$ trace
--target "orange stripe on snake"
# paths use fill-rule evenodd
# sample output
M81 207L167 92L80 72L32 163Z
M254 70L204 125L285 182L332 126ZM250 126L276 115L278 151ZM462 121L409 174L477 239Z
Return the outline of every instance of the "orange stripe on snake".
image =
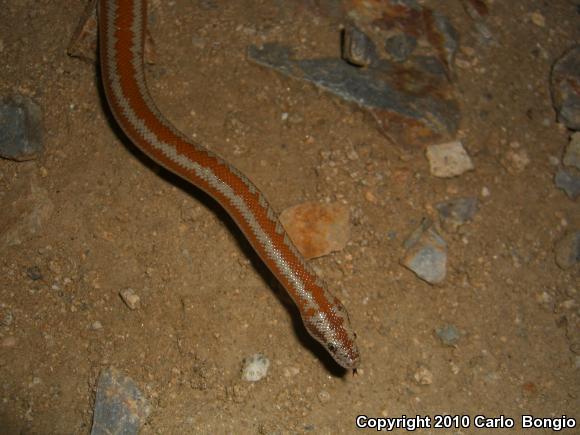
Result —
M292 243L264 196L251 181L233 166L199 144L193 142L175 128L158 110L149 93L145 81L143 59L143 50L146 19L146 0L99 0L99 44L102 79L108 103L115 119L132 142L154 161L212 196L234 220L257 253L281 283L299 309L307 331L326 348L338 364L348 369L354 369L358 366L360 358L347 312L341 302L329 292Z

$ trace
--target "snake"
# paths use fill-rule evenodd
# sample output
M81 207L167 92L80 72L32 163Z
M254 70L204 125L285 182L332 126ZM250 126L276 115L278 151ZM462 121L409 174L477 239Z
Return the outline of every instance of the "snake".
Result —
M236 224L257 254L284 288L298 309L305 328L312 337L322 345L341 367L355 371L360 364L360 354L348 314L342 302L330 292L322 279L318 276L296 248L265 197L249 178L221 157L182 133L160 112L151 96L146 83L144 60L144 44L147 21L147 0L98 0L98 43L102 84L110 111L123 132L136 147L159 165L205 192L219 203Z

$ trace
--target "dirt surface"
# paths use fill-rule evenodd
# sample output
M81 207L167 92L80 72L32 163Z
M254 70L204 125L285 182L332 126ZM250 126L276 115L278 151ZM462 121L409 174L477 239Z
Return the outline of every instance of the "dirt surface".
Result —
M291 305L228 217L211 199L150 162L121 137L106 108L94 66L67 57L65 50L85 2L65 0L0 0L0 36L0 93L29 95L41 106L44 116L45 154L26 164L0 160L0 229L12 231L12 244L0 247L0 434L89 434L98 373L113 366L136 381L153 407L142 433L354 433L356 416L471 415L471 428L426 430L422 433L476 433L474 415L516 418L516 433L543 433L521 430L519 415L580 417L580 376L571 321L579 315L578 269L562 270L554 262L553 245L570 229L580 226L578 205L554 186L555 159L560 158L569 133L556 123L547 81L552 63L579 37L577 6L567 0L493 2L487 23L496 42L484 45L458 1L424 3L447 14L462 38L456 87L463 118L459 135L472 158L476 169L452 180L431 177L423 148L388 142L366 115L305 83L294 81L246 61L246 46L275 40L296 47L298 57L337 56L340 19L314 2L246 1L153 1L151 32L157 46L156 64L148 69L148 84L162 111L183 131L235 164L257 184L277 211L305 201L338 201L351 207L352 237L345 250L311 261L349 311L364 360L356 376L341 372L318 345L309 339ZM434 204L458 196L477 196L481 204L475 219L455 233L441 233L448 245L449 265L445 283L432 287L401 266L402 243L425 216L435 217ZM272 361L267 378L254 384L240 380L243 358L260 351ZM506 170L505 159L513 149L526 152L531 162L520 172ZM450 323L462 333L456 346L444 346L434 331ZM140 297L140 306L132 312L118 294L129 287ZM544 26L531 20L533 11L545 18ZM579 426L564 433L580 433Z

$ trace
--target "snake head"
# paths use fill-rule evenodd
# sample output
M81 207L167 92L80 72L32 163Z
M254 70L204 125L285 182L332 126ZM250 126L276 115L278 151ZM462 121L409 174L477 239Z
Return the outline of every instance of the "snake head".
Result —
M342 303L335 297L333 303L326 309L309 313L303 318L306 328L312 337L322 344L337 363L345 369L354 370L360 365L360 354L356 342L356 335L352 329L348 314Z

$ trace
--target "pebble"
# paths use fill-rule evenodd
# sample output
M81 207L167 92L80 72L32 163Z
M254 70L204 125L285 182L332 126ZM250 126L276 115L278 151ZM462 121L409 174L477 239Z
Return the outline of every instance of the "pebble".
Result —
M545 18L540 12L536 11L530 14L531 21L536 25L540 27L545 27Z
M12 312L7 310L8 311L3 310L2 314L0 316L0 325L7 327L11 325L12 324L14 320L14 316Z
M462 225L473 218L478 209L478 201L476 197L462 197L436 204L435 207L438 211L441 223L444 229L449 232L455 232Z
M420 366L414 374L413 377L416 383L420 385L431 385L433 382L433 375L431 371L427 368L423 366Z
M580 176L576 175L571 170L570 172L563 169L560 169L556 174L555 178L555 182L556 186L562 190L567 194L570 199L576 199L580 194Z
M576 132L572 134L571 139L566 149L563 160L563 165L570 167L574 167L578 170L580 170L580 132Z
M481 190L481 196L484 197L488 197L492 194L491 193L489 188L484 186Z
M270 361L261 353L257 353L244 359L244 362L242 370L242 379L249 382L256 382L266 377L270 365Z
M343 250L350 237L350 216L348 207L340 203L322 204L311 202L307 202L286 209L280 214L280 219L290 238L304 257L310 259L326 255L332 252Z
M569 232L561 239L557 242L554 248L555 254L555 260L558 266L563 269L567 269L571 268L580 262L580 230L578 230Z
M455 177L475 168L469 156L460 141L454 141L446 143L428 146L426 150L426 155L430 165L430 170L431 174L437 177L446 178Z
M43 151L42 134L42 113L40 107L29 98L21 95L14 95L0 100L0 157L17 161L25 161L34 159Z
M32 281L36 281L40 280L44 277L43 276L38 266L34 266L27 268L26 273L26 274Z
M133 310L137 309L140 303L140 297L136 294L134 290L130 288L120 290L119 294L122 299L127 306L132 310Z
M453 325L446 325L436 329L436 333L443 343L448 346L454 346L458 341L460 337L460 334L457 328Z
M354 25L349 25L344 29L342 51L343 59L352 64L358 66L368 66L377 60L376 49L372 39Z
M146 398L132 379L123 375L117 370L113 368L108 368L101 371L98 381L94 409L91 435L107 435L112 434L137 435L141 427L145 422L151 411L151 408Z
M100 330L104 327L103 326L101 322L97 320L97 321L92 322L91 327L91 329L96 330Z
M421 279L431 284L436 284L440 283L444 280L446 275L447 255L447 246L445 240L433 229L431 220L425 219L421 224L404 243L406 251L402 260L402 264L417 275Z

